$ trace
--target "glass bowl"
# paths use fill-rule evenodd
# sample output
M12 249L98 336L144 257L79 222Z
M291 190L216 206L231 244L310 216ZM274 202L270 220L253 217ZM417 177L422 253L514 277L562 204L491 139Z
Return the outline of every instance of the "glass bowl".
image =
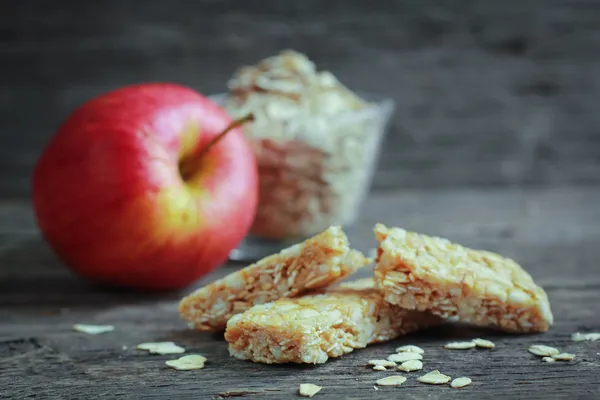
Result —
M382 143L395 108L393 99L362 93L357 94L369 103L367 107L291 124L276 120L262 120L243 126L256 154L259 172L259 204L257 214L250 232L240 245L229 254L232 261L253 262L300 242L332 226L340 226L345 229L351 229L370 190ZM226 106L227 94L216 94L209 97L218 104Z

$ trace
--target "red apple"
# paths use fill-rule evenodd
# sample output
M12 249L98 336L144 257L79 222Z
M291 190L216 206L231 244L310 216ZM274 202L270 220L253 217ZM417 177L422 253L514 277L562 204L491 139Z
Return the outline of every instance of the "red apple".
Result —
M257 208L257 168L252 150L241 132L222 108L191 89L173 84L152 83L129 86L109 92L91 100L74 111L60 127L39 159L33 175L33 201L38 224L45 238L66 265L78 273L99 282L128 287L148 289L173 289L185 287L222 263L248 232ZM221 135L231 123L233 128L225 135Z

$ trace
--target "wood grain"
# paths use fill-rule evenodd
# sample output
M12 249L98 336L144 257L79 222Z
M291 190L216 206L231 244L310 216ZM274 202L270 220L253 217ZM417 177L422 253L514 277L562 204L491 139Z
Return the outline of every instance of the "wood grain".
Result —
M600 183L600 114L595 111L600 95L600 43L599 2L588 0L493 0L444 2L435 0L383 1L353 0L346 1L208 0L145 1L143 8L134 0L109 0L91 3L72 0L3 0L0 15L0 124L0 197L26 197L30 194L29 179L34 162L56 128L74 107L93 96L122 85L146 81L175 81L208 93L221 92L235 68L290 47L306 53L323 68L330 70L352 89L390 95L398 105L374 182L374 188L464 186L596 184Z
M548 292L555 317L555 324L548 333L536 335L509 335L461 326L449 326L413 335L358 351L320 366L268 366L239 361L229 357L222 336L191 332L177 314L177 300L191 289L158 295L135 293L96 287L68 273L39 237L28 203L0 201L0 397L12 398L75 399L104 396L108 398L187 398L208 399L223 398L278 399L295 397L300 383L309 382L325 387L315 399L377 399L394 398L469 399L526 398L532 399L597 398L600 394L597 376L600 365L600 342L571 342L570 335L577 331L600 331L600 276L598 266L600 255L600 189L565 189L494 190L486 191L398 191L373 195L364 207L362 218L351 234L351 240L356 247L367 250L375 244L370 231L375 220L444 236L468 245L499 251L518 260ZM437 369L454 377L470 376L474 385L460 390L420 384L415 380L419 373L408 374L409 380L400 388L373 388L375 380L390 373L375 372L365 366L366 360L383 357L402 344L417 344L425 349L425 371ZM163 363L171 356L155 356L134 349L139 342L171 340L207 357L209 361L204 370L183 372L170 369ZM574 362L547 364L525 350L535 343L551 345L577 355ZM484 337L497 342L494 350L449 351L442 348L447 341ZM89 336L71 331L72 323L114 324L116 331L98 336ZM196 286L235 270L237 266L227 265L199 282Z

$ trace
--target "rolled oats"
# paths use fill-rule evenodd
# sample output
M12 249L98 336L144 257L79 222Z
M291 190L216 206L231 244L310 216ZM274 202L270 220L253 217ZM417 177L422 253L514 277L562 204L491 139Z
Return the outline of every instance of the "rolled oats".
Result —
M169 360L165 362L167 366L177 370L183 370L181 371L200 369L204 368L204 365L207 360L207 358L201 355L193 354L191 355L186 355L174 360Z
M428 384L443 384L448 383L451 379L451 377L440 373L438 370L434 370L416 379L420 382Z
M570 361L574 359L575 357L575 355L570 353L558 353L560 354L552 355L552 357L553 359L559 361Z
M356 218L359 204L366 193L375 164L377 151L390 107L368 103L347 89L330 72L318 72L315 65L305 55L289 50L261 61L256 65L239 68L228 83L229 93L220 101L233 118L252 112L256 120L243 128L255 151L259 169L260 199L256 218L250 232L255 235L275 239L311 236L331 225L348 225Z
M101 325L79 324L74 324L73 327L74 330L79 332L88 334L92 335L96 335L114 331L115 327L112 325Z
M322 390L322 387L314 384L308 383L303 383L305 384L300 384L299 389L299 393L301 396L308 397L312 397L320 391Z
M559 354L560 352L559 350L553 347L548 346L544 345L533 345L528 348L529 352L535 355L542 356L553 356Z
M373 368L373 370L380 371L385 371L387 370L385 366L381 365L375 365Z
M397 347L395 351L398 352L411 352L415 353L424 354L424 350L421 348L417 346L413 345L404 345L404 346Z
M375 359L373 360L369 360L368 364L370 365L388 367L396 367L397 365L395 362L387 360L379 359Z
M495 348L495 344L491 341L485 339L475 338L477 339L473 339L473 343L478 347L492 349L490 348Z
M581 333L577 332L572 335L571 338L574 341L593 341L600 340L600 333L590 332L592 333Z
M557 361L552 357L551 357L546 356L542 358L543 361L549 363L553 363Z
M177 345L173 342L150 342L146 343L142 343L137 346L137 349L142 350L146 350L153 354L158 354L162 355L169 354L177 354L184 353L185 349L182 347Z
M360 252L350 249L347 237L340 227L329 227L327 230L305 241L259 261L195 291L180 301L179 310L182 317L198 330L223 330L231 317L244 311L254 305L266 303L281 298L298 296L308 291L326 287L346 277L362 267L368 265L369 261Z
M468 341L470 342L452 342L445 345L444 348L449 349L470 349L476 347L476 344L472 341Z
M470 385L472 382L472 380L468 377L460 377L453 380L450 385L454 388L461 388Z
M318 364L326 362L330 357L338 357L369 344L390 340L403 334L442 323L441 319L430 314L406 310L392 305L384 301L379 291L375 289L372 279L364 279L343 284L324 293L289 299L281 299L271 303L255 306L243 313L233 317L228 321L225 338L229 343L230 354L236 358L265 363L307 363Z
M406 372L410 372L420 370L424 367L422 361L418 360L409 360L404 362L396 369Z
M403 376L399 375L395 375L397 376L390 376L376 380L376 384L380 386L398 386L406 382L407 378Z
M496 328L510 332L546 332L554 321L547 295L519 265L513 261L491 252L470 249L441 238L427 236L397 228L388 228L378 223L374 230L379 246L375 269L375 280L378 287L384 294L387 302L409 309L426 310L449 320Z
M413 360L419 360L424 359L422 355L418 353L406 352L401 352L403 353L398 353L392 354L388 356L388 360L391 361L398 363L402 363L406 361Z

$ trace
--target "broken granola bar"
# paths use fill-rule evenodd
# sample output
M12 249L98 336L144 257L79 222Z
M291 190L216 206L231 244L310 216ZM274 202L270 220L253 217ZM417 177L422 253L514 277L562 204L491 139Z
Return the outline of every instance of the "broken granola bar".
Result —
M194 328L200 330L223 330L229 318L236 314L243 312L254 305L266 303L280 298L297 296L309 291L326 287L346 277L370 262L358 251L350 249L346 235L340 227L330 227L325 231L307 240L268 257L197 290L181 300L179 307L181 316Z
M449 320L496 328L510 332L546 332L553 323L553 317L547 296L543 289L535 284L531 276L512 260L491 252L470 249L441 238L427 236L397 228L388 228L378 223L374 230L379 243L375 271L375 282L389 303L409 309L432 312Z
M255 306L244 313L235 316L228 321L225 337L229 344L230 354L236 358L265 363L307 363L318 364L326 362L330 357L338 357L369 344L386 341L407 333L443 323L442 319L431 314L406 310L383 301L383 297L375 287L372 279L361 279L329 290L325 293L290 299L281 299L271 303Z

